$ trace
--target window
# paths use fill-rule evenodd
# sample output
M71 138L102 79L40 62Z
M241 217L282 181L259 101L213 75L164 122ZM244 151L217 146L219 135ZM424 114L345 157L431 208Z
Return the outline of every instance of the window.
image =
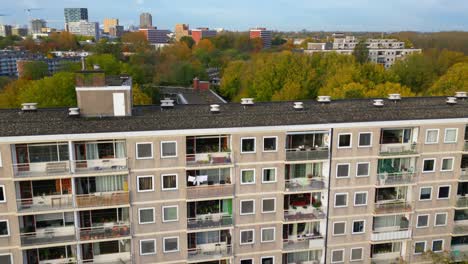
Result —
M276 198L263 198L262 201L262 213L271 213L275 212L275 206Z
M446 226L447 224L447 218L448 214L446 213L436 213L435 216L434 222L434 226Z
M363 206L367 205L367 198L368 192L356 192L354 198L354 206Z
M333 235L335 236L339 235L343 235L345 234L346 226L346 222L334 222L333 225Z
M352 144L351 139L351 134L339 134L339 137L338 148L351 148Z
M155 209L153 208L140 208L139 211L139 223L142 224L147 224L154 223L155 221Z
M442 164L441 171L453 171L454 158L450 157L452 158L442 158Z
M252 229L248 229L250 230L240 230L240 243L241 245L246 244L253 244L254 242L254 230Z
M242 170L241 171L241 184L254 184L255 182L255 170L253 169L244 169Z
M176 174L165 174L161 175L162 186L162 190L177 190L178 188L178 178Z
M372 145L372 133L370 132L365 132L363 133L359 133L359 139L358 146L361 147L371 147Z
M428 214L426 215L418 215L417 218L417 226L415 227L419 228L423 228L428 227L429 223L429 216Z
M277 137L264 137L263 140L263 151L266 152L276 152L277 150Z
M137 176L138 184L138 192L147 192L154 191L154 177L152 176Z
M168 158L177 157L177 142L175 141L165 141L161 142L161 157L164 158Z
M275 228L273 227L269 228L262 228L261 231L261 242L263 243L270 242L274 242L275 240Z
M156 254L156 240L154 239L149 239L147 240L140 240L140 255L144 256L145 255L152 255Z
M241 153L255 153L256 149L255 148L255 143L256 139L254 138L241 138Z
M362 163L357 163L356 170L356 177L365 177L369 176L369 171L370 163L368 162L364 162Z
M6 202L6 198L5 187L4 185L0 185L0 203L4 203Z
M335 207L346 207L347 205L348 193L336 193L335 196Z
M354 222L353 220L352 234L360 234L365 232L365 220L355 220Z
M350 164L346 163L347 164L337 164L337 168L336 177L339 178L349 177L349 172Z
M245 215L254 214L255 208L255 201L253 200L241 200L240 203L241 210L240 214L243 215Z
M8 220L0 220L0 237L5 237L10 235L9 224Z
M415 242L414 249L414 254L421 254L425 252L426 248L426 241L417 241L419 242Z
M438 143L439 131L438 129L429 129L427 130L426 131L426 136L425 143L428 144L436 144Z
M344 262L344 249L339 249L337 250L332 250L331 253L331 263L339 263Z
M363 260L363 248L351 248L350 260L353 261L358 261Z
M434 172L435 170L435 161L436 163L435 159L424 159L423 162L423 173L426 172Z
M176 205L174 206L163 206L162 212L163 214L163 222L171 222L178 221L178 206Z
M163 240L163 249L164 253L176 252L179 251L179 237L164 237Z
M241 259L240 262L240 264L254 264L254 263L253 259Z
M457 142L457 138L458 130L457 128L446 128L445 130L444 139L444 143L455 143Z
M420 190L419 200L421 201L426 200L431 200L432 188L433 187L421 187Z
M8 253L4 254L0 254L0 263L5 264L13 264L13 260L12 255L11 253Z
M137 159L152 159L153 157L153 143L149 142L147 143L136 143L136 147Z
M441 199L448 199L450 194L450 186L439 186L438 191L438 197L436 198Z
M262 172L262 182L265 183L276 182L276 168L263 168Z
M261 260L261 264L274 264L274 257L262 257Z
M432 243L432 251L435 252L442 252L443 250L443 246L444 240L433 240Z

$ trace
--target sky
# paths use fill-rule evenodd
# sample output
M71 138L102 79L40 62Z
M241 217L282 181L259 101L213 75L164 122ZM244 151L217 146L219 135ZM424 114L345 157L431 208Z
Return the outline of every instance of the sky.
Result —
M0 23L25 25L29 19L24 9L31 8L42 8L31 12L30 18L41 18L47 20L49 26L63 28L63 7L83 7L88 8L89 20L102 23L105 17L119 18L120 24L125 26L139 24L139 13L148 11L153 17L153 24L161 29L174 29L174 25L178 23L189 24L191 28L200 27L221 28L232 30L244 31L257 26L263 26L273 30L292 31L298 31L304 29L311 31L371 31L384 32L409 30L420 31L436 31L459 30L468 31L468 0L319 0L231 0L227 1L219 0L0 0L0 15Z

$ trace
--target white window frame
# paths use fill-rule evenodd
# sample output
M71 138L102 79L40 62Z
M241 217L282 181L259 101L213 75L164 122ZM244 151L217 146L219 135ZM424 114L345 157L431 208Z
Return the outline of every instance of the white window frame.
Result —
M140 252L139 250L140 256L156 255L157 251L156 246L156 239L142 239L144 240L140 240L139 242ZM142 250L142 242L147 242L149 241L153 241L154 243L154 252L150 253L143 253Z
M373 135L373 133L371 132L359 132L358 135L358 148L368 148L372 147ZM370 134L370 145L361 145L360 142L360 138L361 134Z
M458 135L458 128L445 128L444 133L444 143L447 144L457 143ZM449 130L455 130L455 141L446 141L446 137L448 129Z
M354 247L356 248L351 248L350 251L350 262L358 261L362 261L363 260L364 252L364 248L362 247ZM353 261L352 256L352 251L356 249L361 249L361 258L359 259L354 259Z
M254 244L255 242L255 230L253 229L241 229L239 232L239 241L240 245L247 245ZM252 232L252 242L242 242L242 233L245 232Z
M137 176L137 192L142 193L149 192L153 192L154 190L154 186L155 184L154 179L154 175L140 175L142 176ZM139 182L141 178L151 178L152 180L152 188L148 190L140 190L140 186Z
M277 181L277 168L275 167L268 167L266 168L262 168L262 183L276 183ZM274 181L264 181L264 176L265 170L270 170L272 169L274 170L274 174L275 178Z
M10 262L13 264L14 264L13 255L12 253L0 253L0 256L10 256Z
M337 148L340 149L347 149L352 148L352 133L339 133L338 135ZM343 135L349 135L350 137L350 145L348 146L340 146L340 137Z
M261 210L262 214L264 214L275 213L276 211L276 197L271 197L269 198L262 198L262 203L261 208L262 206ZM274 200L274 207L273 211L264 211L264 207L263 204L264 200Z
M448 222L448 214L447 212L443 212L441 213L435 213L434 218L434 226L436 227L447 226ZM445 224L442 225L438 224L437 223L437 216L440 215L445 215Z
M273 264L275 263L275 257L273 256L265 256L261 257L261 259L260 264L262 263L264 259L272 258L271 259L273 260Z
M364 234L366 231L366 220L364 219L360 219L356 220L353 220L352 223L352 228L351 233L354 234ZM363 230L362 232L354 232L354 223L357 222L362 222L364 223Z
M160 144L160 154L161 159L163 159L176 158L178 155L178 150L177 152L178 146L177 141L161 141ZM163 144L165 144L166 143L175 143L175 155L169 156L164 156L163 153Z
M0 203L5 203L7 202L7 198L5 185L0 185L0 189L2 190L4 198L3 200L0 200Z
M332 229L333 229L332 231L332 235L335 236L344 236L346 235L347 223L346 221L335 221L337 222L333 222ZM336 234L335 231L335 224L339 224L337 223L344 223L344 229L343 227L344 231L343 234Z
M435 158L426 158L424 159L423 159L421 171L423 173L432 173L436 171L437 161L437 159ZM427 161L428 160L433 160L434 162L433 170L429 171L424 171L424 165L425 161Z
M254 215L255 213L255 200L253 199L246 199L244 200L240 200L240 212L239 210L240 215ZM253 203L253 209L251 213L243 213L242 206L243 202L249 202L247 201L252 201Z
M137 142L136 144L136 148L135 149L136 151L135 155L137 160L145 160L154 159L154 147L153 142ZM139 157L138 154L138 146L141 145L146 145L149 144L151 145L151 156L149 157Z
M253 258L242 258L244 259L240 259L239 262L239 263L243 263L241 262L244 261L250 260L252 264L256 263L255 262Z
M426 129L425 138L425 144L438 144L439 142L440 133L440 129ZM430 142L426 141L428 140L428 133L433 131L437 131L437 133L436 142Z
M241 137L240 142L241 140L240 149L240 153L243 154L249 154L256 153L256 137ZM246 139L253 139L254 141L254 146L253 151L243 151L243 140Z
M370 168L371 170L370 162L357 162L356 165L356 177L358 178L369 177L370 175ZM368 171L367 175L358 175L358 165L362 165L363 164L367 164L368 166Z
M174 222L178 222L179 220L179 213L178 209L179 209L178 205L171 205L169 206L162 206L161 212L162 214L162 221L163 223ZM167 208L176 208L177 216L178 217L174 220L165 220L165 216L164 209L166 209Z
M416 217L416 228L420 229L424 228L428 228L430 224L430 214L418 214ZM427 218L427 225L425 226L420 226L418 225L419 221L419 217L422 216L426 216Z
M252 169L241 169L240 178L240 184L243 185L254 185L256 182L256 169L254 168L250 168ZM253 171L253 182L248 182L244 183L243 180L242 175L244 171Z
M336 169L335 178L339 179L343 179L350 178L350 176L351 164L349 163L337 163L336 165ZM340 166L341 165L347 165L348 167L348 176L343 176L339 177L338 174L338 166Z
M414 243L414 247L413 254L416 255L422 255L425 251L426 253L427 245L427 241L415 241ZM418 244L419 243L424 243L424 248L422 253L418 253L414 250L416 250L416 244Z
M179 236L173 236L171 237L163 237L163 251L164 253L168 253L179 252L180 250L180 241ZM177 239L177 249L175 250L169 250L171 251L166 250L166 246L165 241L169 239L175 239L173 238Z
M345 259L345 249L343 248L341 249L337 249L331 250L331 263L344 263ZM336 251L341 251L342 253L343 258L342 259L337 261L338 260L333 260L333 258L334 252L338 252Z
M433 186L422 186L421 188L420 186L418 200L421 201L430 201L432 200ZM428 199L421 199L421 193L422 189L427 189L425 188L430 188L431 190L430 194L430 198Z
M368 202L368 191L357 191L359 192L355 192L354 195L354 201L353 205L356 207L365 206L367 206ZM365 193L366 195L366 199L365 204L356 204L356 195L359 194L363 194Z
M433 250L434 242L442 241L441 250L436 251L432 251L435 253L442 252L444 251L444 247L445 241L444 239L434 239L436 240L432 240L431 246L431 250Z
M10 226L9 224L9 220L7 219L4 219L0 220L0 222L6 222L7 226L7 234L5 235L0 235L0 238L5 237L9 237L11 234Z
M263 139L262 144L262 148L263 152L269 153L278 152L278 136L264 136ZM270 138L275 138L275 150L265 150L265 146L264 146L265 144L264 143L265 139L269 139Z
M261 238L261 243L268 243L275 242L276 240L276 228L274 227L267 227L265 228L261 228L260 232ZM263 230L273 230L273 240L264 240L263 237Z
M437 195L436 200L446 200L450 199L451 189L451 185L441 185L437 187ZM441 187L448 187L449 189L448 193L448 197L444 198L439 198L440 190Z
M334 198L334 208L343 208L348 207L348 197L349 199L348 195L349 196L348 192L344 192L346 193L335 193ZM337 207L336 203L337 199L336 200L337 195L346 195L346 205L338 205Z
M178 190L178 174L176 173L171 173L169 174L161 174L161 190L164 191ZM175 176L176 178L176 187L174 188L164 188L164 182L163 180L165 176Z
M454 168L455 158L453 157L443 157L441 160L441 167L440 171L443 172L450 172L454 170ZM446 169L444 170L443 168L444 160L452 160L452 165L450 169Z
M138 208L138 223L141 225L150 224L154 224L156 220L155 217L155 208L153 207L147 207L143 208ZM152 210L153 214L153 221L149 222L141 222L141 211L144 210Z

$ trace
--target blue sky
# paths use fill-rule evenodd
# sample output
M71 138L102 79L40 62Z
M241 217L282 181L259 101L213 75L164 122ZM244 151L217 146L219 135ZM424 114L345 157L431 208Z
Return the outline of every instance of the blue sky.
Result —
M218 0L12 0L0 0L0 14L6 14L10 16L0 17L0 23L15 24L26 24L27 18L24 8L44 8L31 13L31 17L49 19L49 24L56 27L63 27L63 7L87 7L90 21L97 21L101 23L104 17L115 17L120 19L121 24L126 25L133 24L138 25L138 14L143 11L150 12L153 16L153 24L159 28L172 29L176 23L188 23L192 27L208 26L214 28L223 28L233 30L245 30L251 27L264 26L276 30L299 30L303 29L312 30L337 31L388 31L415 30L419 31L468 30L468 0L319 0L232 0L228 1Z

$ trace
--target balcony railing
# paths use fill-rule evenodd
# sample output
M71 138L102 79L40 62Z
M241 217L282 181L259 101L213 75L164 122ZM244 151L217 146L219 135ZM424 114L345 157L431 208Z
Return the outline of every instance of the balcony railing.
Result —
M71 208L73 207L73 195L51 195L49 196L37 196L32 198L22 199L17 199L17 207L19 212L33 212L55 210L61 210Z
M298 238L297 240L285 239L283 241L283 250L298 250L307 249L320 248L324 247L324 237L321 235L312 235L309 237Z
M232 247L231 245L227 245L223 243L216 243L214 244L203 244L197 245L197 248L194 248L188 249L188 258L190 261L207 260L214 260L232 256Z
M97 227L81 228L78 231L79 235L79 239L82 241L95 240L126 237L130 236L130 224L122 224L118 225L113 223L106 223L101 226Z
M382 231L374 230L371 235L371 241L376 241L395 240L410 239L411 237L411 229L405 228L395 227L395 230L389 231Z
M211 166L228 165L232 163L232 157L231 152L214 152L213 153L209 153L187 154L186 157L186 162L187 166Z
M187 187L187 199L199 199L220 197L233 196L234 192L234 185L232 184L220 184L218 185L206 185L190 187Z
M20 235L21 241L21 245L24 246L41 245L66 242L75 241L76 239L75 229L74 226L67 226L69 227L46 228L39 231L27 233L21 233Z
M452 257L455 262L460 262L464 263L468 258L468 245L452 245L451 248L451 253Z
M286 160L289 161L312 160L319 160L328 159L329 149L326 147L322 148L310 149L287 149L286 152Z
M94 259L89 259L82 260L78 263L80 264L92 264L90 263L97 264L131 264L132 262L132 257L130 253L131 252L120 252L122 253L104 254L98 255L93 258Z
M406 143L408 144L381 144L380 149L380 155L406 155L417 154L416 145L417 144L410 144Z
M465 140L464 149L464 151L468 151L468 140Z
M461 180L468 180L468 168L461 168L460 177Z
M326 178L322 177L305 178L304 176L304 178L300 178L288 179L285 180L285 190L288 192L304 191L313 190L318 190L326 188Z
M66 257L60 259L56 259L42 260L38 263L43 264L41 263L50 264L73 264L78 263L75 257L65 258Z
M389 252L391 253L386 253L376 254L374 258L373 256L371 259L371 264L395 264L406 263L400 255L402 253Z
M188 230L189 229L195 229L212 228L216 228L230 226L233 224L233 220L231 215L227 215L222 213L220 214L214 214L200 215L195 218L188 218L187 223Z
M325 211L324 213L321 209L315 208L311 210L310 209L306 210L296 210L294 209L284 210L284 219L287 221L308 220L309 219L324 219L326 216Z
M50 176L65 175L70 173L70 165L69 161L58 161L56 162L37 162L31 163L13 164L12 166L13 172L16 177L33 177Z
M468 196L457 196L456 207L460 208L464 208L468 207Z
M115 192L107 192L90 194L80 195L76 195L76 205L78 208L97 207L103 207L129 204L129 191L117 191Z
M394 201L392 202L378 203L378 201L375 205L375 213L380 214L393 213L408 212L412 210L411 203L404 201Z
M78 174L85 174L98 173L105 172L103 173L124 171L128 170L127 158L112 158L110 159L83 160L72 161L72 165L75 173Z
M468 220L466 220L461 223L458 223L461 221L457 221L453 222L455 223L453 230L453 233L456 234L468 234Z
M412 184L415 180L415 173L413 172L404 172L388 173L384 172L386 173L381 173L377 174L378 179L377 184L378 186L393 185Z

